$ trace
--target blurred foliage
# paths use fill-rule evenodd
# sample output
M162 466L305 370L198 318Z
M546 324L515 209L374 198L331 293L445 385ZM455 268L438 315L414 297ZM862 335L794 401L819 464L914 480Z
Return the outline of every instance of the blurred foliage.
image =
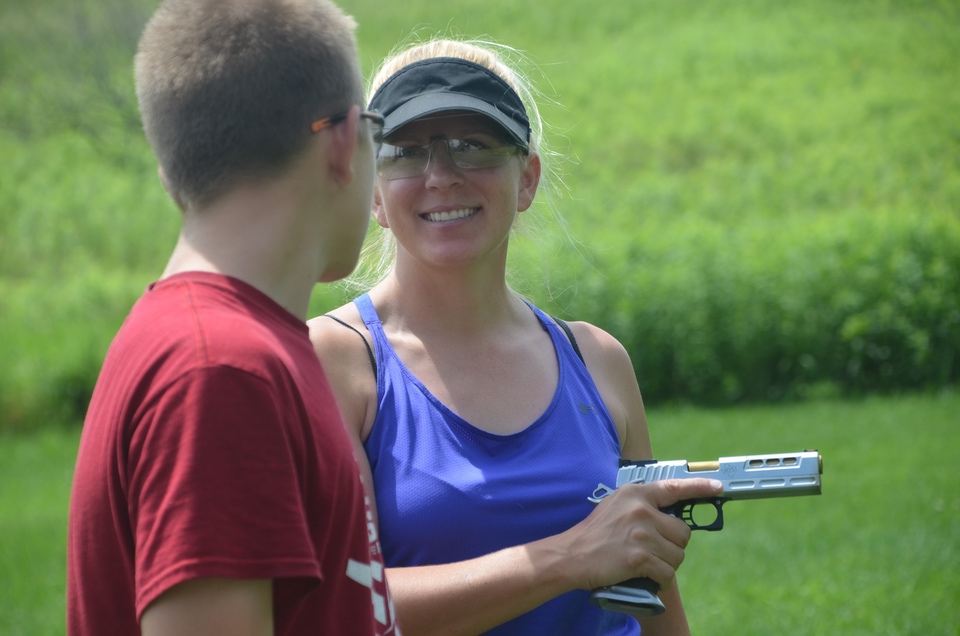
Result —
M595 271L570 285L564 297L553 299L559 306L576 308L577 317L607 326L631 352L645 396L652 401L689 400L710 404L819 397L948 387L960 378L960 225L950 216L909 217L882 213L868 217L862 215L758 221L736 227L694 218L685 223L639 222L635 235L647 238L621 252L602 252L595 256Z
M531 75L544 95L542 104L569 194L555 203L567 225L565 234L542 203L529 212L512 260L519 290L561 317L593 321L620 338L632 356L647 403L686 401L710 404L939 388L960 381L960 86L955 77L960 55L960 6L941 0L882 1L650 0L611 3L492 0L404 1L346 0L340 4L356 17L362 65L367 72L409 33L483 36L519 48L529 56ZM80 421L107 346L133 301L162 268L178 234L178 212L164 194L138 121L131 62L140 30L157 3L144 0L0 0L0 429L17 430ZM319 313L347 299L343 288L318 286L310 312Z

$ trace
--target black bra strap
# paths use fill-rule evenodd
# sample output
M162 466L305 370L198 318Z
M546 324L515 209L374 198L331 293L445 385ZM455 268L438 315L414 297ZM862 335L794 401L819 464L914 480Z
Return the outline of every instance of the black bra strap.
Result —
M574 350L580 359L585 362L576 340L571 330L566 322L554 316L551 316L556 323L561 327L567 336Z
M374 376L376 378L378 373L378 369L374 353L370 345L367 340L361 332L351 325L340 319L330 314L324 314L324 316L329 318L352 330L360 337L364 344L367 351L369 360L373 370Z

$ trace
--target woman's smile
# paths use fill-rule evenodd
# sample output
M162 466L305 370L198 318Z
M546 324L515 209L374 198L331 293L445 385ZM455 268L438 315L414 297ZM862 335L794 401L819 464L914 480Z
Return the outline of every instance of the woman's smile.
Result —
M447 211L443 211L421 214L420 217L431 222L446 222L458 220L471 216L479 212L480 208L464 208Z

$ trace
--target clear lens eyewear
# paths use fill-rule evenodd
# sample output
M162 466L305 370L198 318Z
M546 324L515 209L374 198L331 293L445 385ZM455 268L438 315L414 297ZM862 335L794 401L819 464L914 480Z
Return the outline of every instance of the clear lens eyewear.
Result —
M457 167L468 170L498 167L504 165L515 155L523 150L515 145L505 145L491 147L475 141L440 137L431 140L429 144L421 146L413 145L399 146L383 143L377 158L377 173L382 179L390 180L414 177L423 174L426 170L432 157L434 145L438 142L443 142L451 159Z

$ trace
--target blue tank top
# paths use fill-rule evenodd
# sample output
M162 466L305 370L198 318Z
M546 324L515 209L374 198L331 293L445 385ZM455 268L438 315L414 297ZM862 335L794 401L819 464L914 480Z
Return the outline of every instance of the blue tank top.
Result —
M446 407L406 368L388 341L369 296L363 295L354 301L374 341L377 366L378 414L365 446L372 470L379 516L381 546L387 567L428 565L462 561L563 532L587 516L593 509L587 498L600 483L615 484L620 450L617 430L588 371L563 332L540 309L529 305L551 338L559 363L559 383L550 405L537 420L518 433L500 436L478 429ZM638 623L626 615L605 611L589 603L589 592L578 590L559 596L532 611L486 633L497 636L564 635L639 635Z

